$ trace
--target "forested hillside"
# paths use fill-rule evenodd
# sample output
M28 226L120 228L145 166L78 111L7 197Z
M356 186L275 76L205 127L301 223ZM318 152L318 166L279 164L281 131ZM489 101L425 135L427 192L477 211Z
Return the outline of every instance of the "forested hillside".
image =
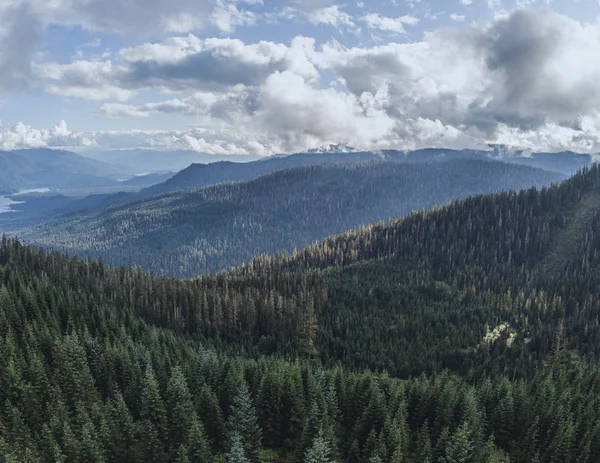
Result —
M169 192L191 190L209 185L254 179L273 171L298 167L324 164L381 161L401 163L431 163L463 160L480 161L494 160L513 164L539 168L565 175L571 175L581 168L588 167L593 163L590 155L570 152L552 153L534 153L525 157L522 152L513 153L498 149L494 151L434 149L422 149L406 152L394 150L387 150L372 152L348 152L300 153L292 155L278 155L247 163L231 162L226 161L209 164L192 164L165 182L146 189L140 195L151 196Z
M3 238L0 249L0 453L6 461L220 462L483 462L595 462L600 454L600 322L600 255L600 169L594 166L557 187L471 197L432 212L417 212L387 225L379 224L333 238L289 256L261 257L233 272L184 281L153 276L135 268L112 269L101 263L46 253Z
M52 221L19 234L27 241L79 255L90 255L111 264L133 263L160 274L188 277L229 268L247 261L260 254L299 249L325 237L364 225L403 216L415 210L427 209L467 195L551 184L561 179L561 175L526 167L488 161L466 160L453 160L440 163L400 164L392 162L320 165L278 171L248 182L212 186L195 191L174 193L114 206L96 213Z

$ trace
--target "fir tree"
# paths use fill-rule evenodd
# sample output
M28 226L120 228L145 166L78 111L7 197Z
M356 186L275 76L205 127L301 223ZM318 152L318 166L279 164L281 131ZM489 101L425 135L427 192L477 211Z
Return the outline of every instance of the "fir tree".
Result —
M332 463L332 460L330 458L330 449L328 443L323 437L321 432L315 439L312 446L308 450L305 456L304 463Z
M246 456L251 463L258 463L259 459L259 451L261 447L262 432L259 426L256 413L247 384L244 380L239 386L232 405L228 421L228 426L230 438L235 435L239 435L243 445Z
M230 449L227 455L227 463L250 463L250 460L246 457L241 435L238 432L234 432L230 438Z

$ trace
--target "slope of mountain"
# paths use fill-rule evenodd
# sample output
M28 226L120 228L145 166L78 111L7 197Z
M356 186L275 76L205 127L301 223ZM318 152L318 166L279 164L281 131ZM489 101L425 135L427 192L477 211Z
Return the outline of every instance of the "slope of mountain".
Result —
M591 166L593 159L590 155L577 153L568 151L557 153L535 153L530 156L511 156L505 159L506 162L531 166L551 171L559 172L564 174L571 175L583 168Z
M178 171L186 168L193 163L199 163L206 164L228 160L227 161L243 163L257 160L261 156L249 155L216 155L187 150L164 151L137 149L125 149L127 150L103 151L88 151L80 153L84 156L103 162L115 165L120 165L132 174L138 174L142 172L147 172L158 173L168 171Z
M0 193L13 193L22 189L41 188L90 188L117 184L116 179L123 174L121 170L110 165L80 156L68 151L44 149L28 149L8 152L4 151L0 152Z
M121 182L122 185L126 186L147 188L158 184L163 183L171 178L176 173L172 172L167 172L165 173L152 173L140 175L137 175Z
M275 156L247 163L240 163L225 161L209 164L192 164L165 182L147 189L143 192L147 197L175 191L188 191L215 184L243 181L254 179L273 171L297 167L335 163L363 162L377 160L392 160L404 158L403 154L399 152L390 152L385 155L371 152L343 153L303 153L291 155Z
M341 152L334 151L301 153L290 155L277 155L244 164L226 161L209 164L193 164L175 175L163 184L159 184L145 190L142 195L151 196L176 191L184 191L221 183L250 180L273 171L295 167L333 163L380 161L403 163L424 163L443 162L451 160L493 160L539 168L567 175L571 175L581 168L592 165L592 157L587 154L579 154L570 152L558 153L535 153L526 157L519 152L515 153L503 151L458 150L439 149L435 148L407 152L392 150L386 150L375 152L345 151Z
M530 168L486 161L455 160L442 163L401 164L390 162L321 165L278 171L248 182L218 185L190 192L169 194L111 207L96 213L56 220L18 233L27 241L81 255L90 255L115 264L132 262L157 273L187 277L228 268L249 260L258 254L295 250L329 235L445 203L456 198L473 194L546 185L561 179L559 175Z
M224 156L202 159L213 164L193 164L174 175L169 175L163 183L160 174L135 177L129 181L119 183L115 188L121 187L128 190L132 188L145 187L141 192L130 191L126 194L105 192L101 201L71 198L55 197L55 203L46 197L39 201L32 197L32 204L13 206L13 210L22 211L19 217L0 217L2 229L7 230L14 230L24 226L30 226L58 215L90 212L97 209L98 204L104 207L175 191L189 191L206 186L222 183L250 180L273 171L295 167L333 163L366 162L375 160L402 163L424 163L444 162L452 160L496 160L520 165L543 166L548 170L569 175L579 168L591 164L591 156L572 153L547 153L535 154L525 157L519 152L496 149L492 151L429 149L407 152L390 150L378 152L360 152L347 148L341 152L339 147L333 147L329 150L291 155L277 155L247 163L217 160L224 158L230 158L234 160L253 159L252 157L234 156L230 157ZM134 170L139 171L151 164L145 165L142 158L147 152L140 150L133 153L140 158ZM150 156L167 160L172 153L156 152L152 151ZM118 159L118 153L114 153L110 160ZM13 172L14 168L6 167L6 172ZM188 152L182 152L182 156L192 155ZM32 185L21 181L22 185Z
M291 255L263 256L232 272L185 281L157 277L125 267L116 270L99 263L44 253L4 238L0 246L0 423L0 453L7 461L100 461L159 462L263 461L282 462L318 461L371 462L596 462L600 453L600 326L598 322L600 293L600 169L596 166L553 188L470 197L431 212L418 212L385 225L381 223L335 237ZM545 265L557 253L557 265ZM272 353L291 358L263 357Z

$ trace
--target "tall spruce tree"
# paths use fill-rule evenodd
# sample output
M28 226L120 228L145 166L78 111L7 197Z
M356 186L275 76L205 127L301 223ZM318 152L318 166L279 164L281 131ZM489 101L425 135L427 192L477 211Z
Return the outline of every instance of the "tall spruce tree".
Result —
M234 436L239 435L244 449L245 455L251 463L259 463L259 451L261 447L262 431L258 423L257 415L247 383L244 380L239 386L233 401L228 420L228 427L230 439Z

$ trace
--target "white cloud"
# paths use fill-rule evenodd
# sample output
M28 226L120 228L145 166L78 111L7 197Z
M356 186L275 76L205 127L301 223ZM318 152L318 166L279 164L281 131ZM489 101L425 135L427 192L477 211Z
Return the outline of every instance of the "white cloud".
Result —
M314 24L324 24L336 27L345 26L354 27L354 23L351 16L347 13L341 10L338 5L333 5L328 7L317 9L308 13L308 20Z
M405 33L404 24L414 25L420 22L418 18L411 16L404 16L393 18L385 17L375 13L371 13L363 17L362 19L370 29L378 29L383 31L399 33Z
M551 12L522 9L488 22L426 32L421 42L349 47L334 41L321 45L313 38L297 37L287 44L264 41L250 44L231 38L200 38L194 33L129 47L97 59L79 59L65 64L39 61L28 71L49 93L100 102L94 113L105 117L151 118L159 114L185 115L196 128L177 131L132 131L65 134L66 129L44 130L21 125L1 131L6 146L66 143L117 146L189 147L199 150L269 153L300 150L330 143L344 143L363 148L415 148L427 146L472 147L495 141L525 147L538 146L542 149L600 150L600 58L600 23L579 22ZM357 28L355 21L336 5L315 1L311 8L294 5L299 14L313 16L315 24ZM418 19L411 17L388 18L373 13L359 20L371 28L398 33ZM139 93L144 93L144 104L130 104ZM221 29L224 33L236 24L224 22ZM241 2L227 2L232 5L242 12Z
M212 21L221 32L226 33L230 33L234 31L236 27L241 26L255 25L256 17L253 12L245 11L240 11L234 3L225 3L220 1L212 14Z
M36 75L51 93L72 97L78 97L90 100L112 100L125 101L142 89L152 88L180 91L209 89L213 91L228 91L233 88L260 85L272 72L293 69L308 78L317 79L318 73L305 56L306 40L295 40L290 47L272 42L264 42L248 45L239 40L231 39L200 39L193 35L171 38L161 43L149 43L122 50L107 61L77 61L70 64L45 63L36 66Z
M90 147L95 145L95 141L86 134L78 133L72 133L68 129L65 121L61 121L56 125L48 129L35 129L30 126L20 122L9 128L0 131L0 147L5 150L24 148L55 147Z
M452 13L450 16L450 17L453 21L462 22L465 20L465 16L463 15L459 15L455 13Z
M27 3L14 2L4 5L0 3L0 92L20 90L27 88L32 78L31 63L32 57L42 40L43 28L38 18Z

